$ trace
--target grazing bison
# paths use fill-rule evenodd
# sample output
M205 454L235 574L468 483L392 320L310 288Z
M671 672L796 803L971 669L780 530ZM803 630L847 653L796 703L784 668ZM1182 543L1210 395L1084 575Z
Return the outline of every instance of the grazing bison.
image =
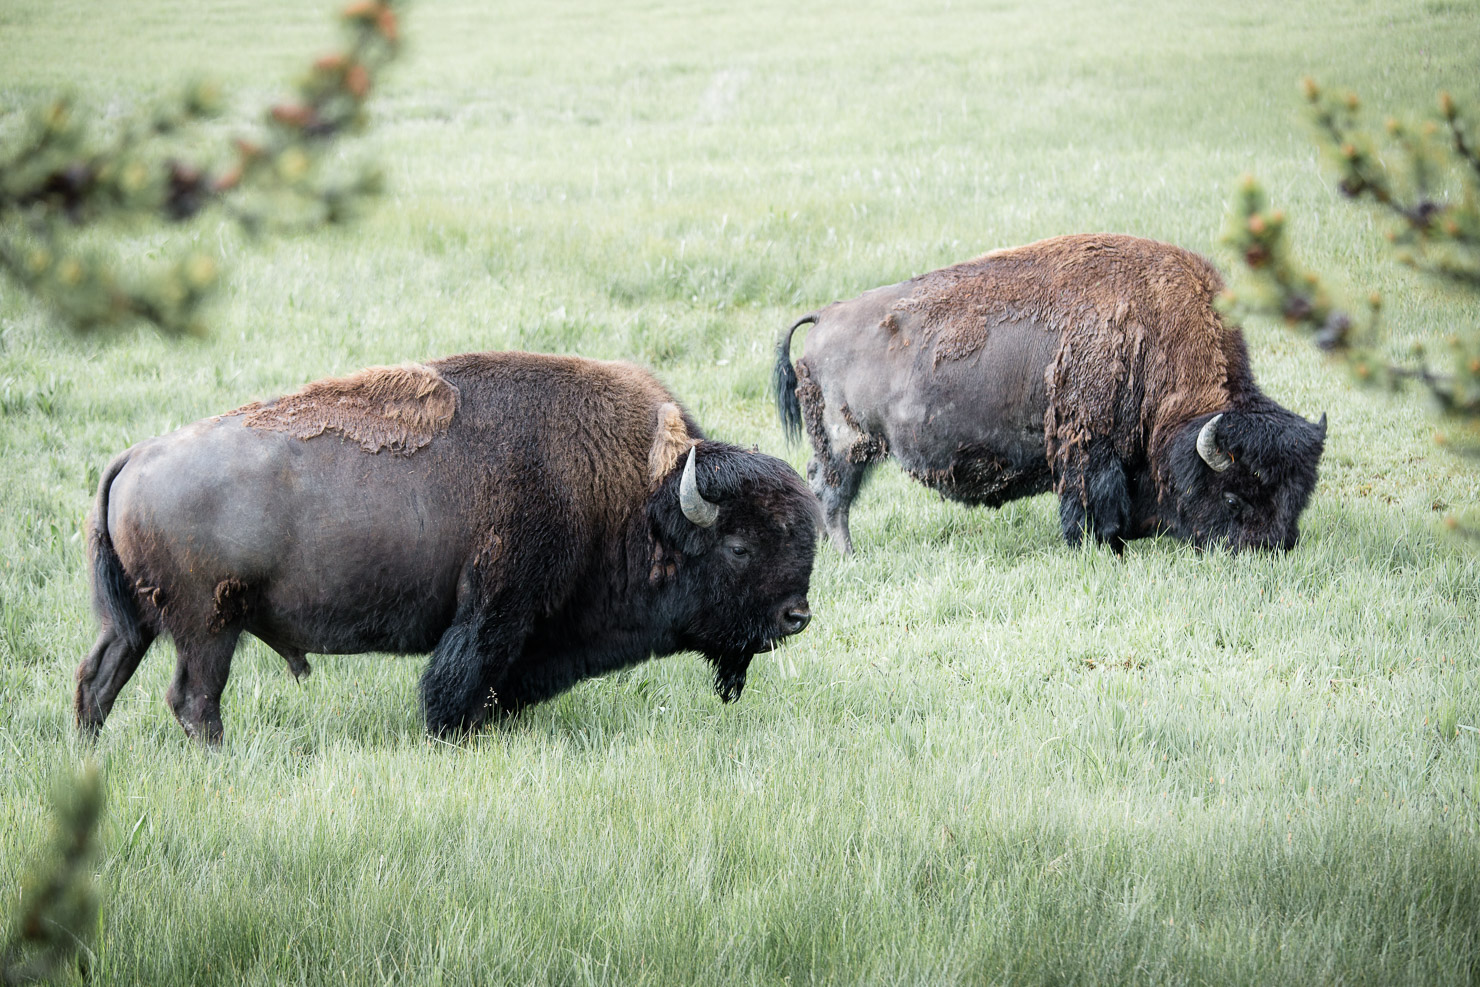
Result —
M1212 303L1223 282L1205 259L1169 244L1120 235L1073 235L1003 250L825 307L803 317L780 334L774 371L780 419L793 439L804 423L815 451L808 476L823 505L826 529L840 551L851 552L848 509L871 465L892 454L911 475L950 499L991 506L1052 489L1059 495L1062 535L1073 546L1088 532L1119 552L1125 540L1165 533L1203 545L1221 542L1232 548L1289 549L1298 540L1297 522L1315 484L1327 426L1294 415L1264 395L1254 383L1241 330L1225 324ZM794 371L789 351L794 331L812 322Z
M222 737L220 702L238 637L248 631L282 654L297 675L307 673L305 653L432 653L420 683L427 728L436 735L472 728L494 711L509 715L595 675L679 651L698 651L713 665L717 692L726 702L739 698L751 657L805 628L818 518L816 501L796 473L779 459L708 439L651 374L627 364L518 353L483 353L317 381L296 394L201 421L127 449L106 467L88 527L100 637L77 671L75 714L80 730L96 733L155 636L168 632L179 654L167 700L188 735L213 743Z

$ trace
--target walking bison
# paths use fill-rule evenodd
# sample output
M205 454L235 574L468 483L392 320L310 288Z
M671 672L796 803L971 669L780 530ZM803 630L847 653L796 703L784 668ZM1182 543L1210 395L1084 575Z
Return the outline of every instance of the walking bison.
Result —
M781 421L794 439L804 425L814 449L808 476L823 505L827 533L841 551L850 552L849 508L871 466L892 454L910 475L954 501L992 506L1053 489L1059 496L1062 536L1074 546L1088 533L1119 552L1127 540L1158 534L1233 548L1288 549L1297 542L1298 520L1315 485L1327 420L1311 423L1267 398L1255 385L1242 332L1224 322L1213 303L1223 281L1202 257L1168 244L1121 235L1071 235L995 252L805 314L779 335L774 384ZM789 350L795 329L811 324L794 370Z
M167 700L187 735L213 743L223 737L220 703L238 637L251 632L283 656L296 675L307 673L306 653L432 653L420 683L426 726L437 735L476 727L492 713L513 714L583 679L674 652L697 651L711 663L722 700L739 698L752 656L805 628L818 518L816 501L795 471L779 459L708 439L660 382L634 365L520 353L481 353L321 380L290 396L241 408L141 443L114 458L102 476L88 528L100 636L78 668L74 711L80 730L96 733L156 635L170 634L179 654Z

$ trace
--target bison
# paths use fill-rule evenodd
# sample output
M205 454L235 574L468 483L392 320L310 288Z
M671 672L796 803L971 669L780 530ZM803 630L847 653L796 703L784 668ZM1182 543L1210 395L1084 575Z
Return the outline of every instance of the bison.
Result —
M317 381L296 394L246 406L138 444L113 459L102 476L87 527L100 636L77 670L75 717L82 732L95 734L156 635L168 633L179 654L167 701L187 735L210 743L222 740L221 698L238 638L250 632L283 656L296 675L307 673L306 653L432 653L420 681L426 726L433 735L460 732L554 695L587 678L675 652L696 651L710 661L721 699L739 698L752 656L805 629L811 617L807 597L819 520L816 500L793 469L777 458L708 439L665 387L638 366L525 353L476 353Z
M991 506L1053 489L1059 497L1062 537L1075 546L1088 534L1120 553L1126 540L1165 533L1203 546L1221 542L1232 548L1289 549L1297 542L1299 517L1312 493L1326 433L1326 418L1313 424L1267 398L1255 384L1241 330L1226 323L1213 304L1223 281L1206 259L1172 245L1123 235L1070 235L992 253L807 313L779 335L774 377L778 411L791 439L805 426L815 452L807 474L823 505L826 531L842 553L851 552L848 510L871 466L892 454L909 474L952 500ZM808 323L804 357L791 366L792 333Z

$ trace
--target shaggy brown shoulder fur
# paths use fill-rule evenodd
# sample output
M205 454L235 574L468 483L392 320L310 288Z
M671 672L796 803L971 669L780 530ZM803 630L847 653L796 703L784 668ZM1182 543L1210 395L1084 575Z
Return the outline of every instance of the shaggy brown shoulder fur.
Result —
M428 444L437 433L446 430L459 406L460 391L433 368L415 363L391 367L370 367L343 378L328 378L312 382L300 391L268 402L252 402L221 417L244 415L243 423L252 428L286 432L300 439L310 439L332 430L373 454L385 449L407 456Z
M539 468L546 478L560 478L565 510L596 530L615 530L623 525L634 504L643 503L681 461L702 433L678 404L672 393L647 370L621 361L601 361L563 355L516 353L469 353L432 361L429 365L460 390L467 410L453 426L459 442L464 431L487 430L495 420L502 434L512 434L516 424L529 436L539 436Z

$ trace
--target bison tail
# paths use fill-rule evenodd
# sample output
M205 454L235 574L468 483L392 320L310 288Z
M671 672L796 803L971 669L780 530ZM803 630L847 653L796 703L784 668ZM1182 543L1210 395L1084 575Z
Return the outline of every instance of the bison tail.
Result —
M132 646L139 647L144 641L134 589L113 544L108 527L110 487L128 461L131 452L126 451L118 456L108 465L99 483L94 510L86 521L92 565L93 600L95 612L104 625Z
M802 317L781 332L778 338L776 360L773 375L773 386L778 414L788 441L796 442L800 437L803 423L800 405L797 394L798 379L791 360L790 350L793 334L799 327L816 322L820 312L813 312Z

